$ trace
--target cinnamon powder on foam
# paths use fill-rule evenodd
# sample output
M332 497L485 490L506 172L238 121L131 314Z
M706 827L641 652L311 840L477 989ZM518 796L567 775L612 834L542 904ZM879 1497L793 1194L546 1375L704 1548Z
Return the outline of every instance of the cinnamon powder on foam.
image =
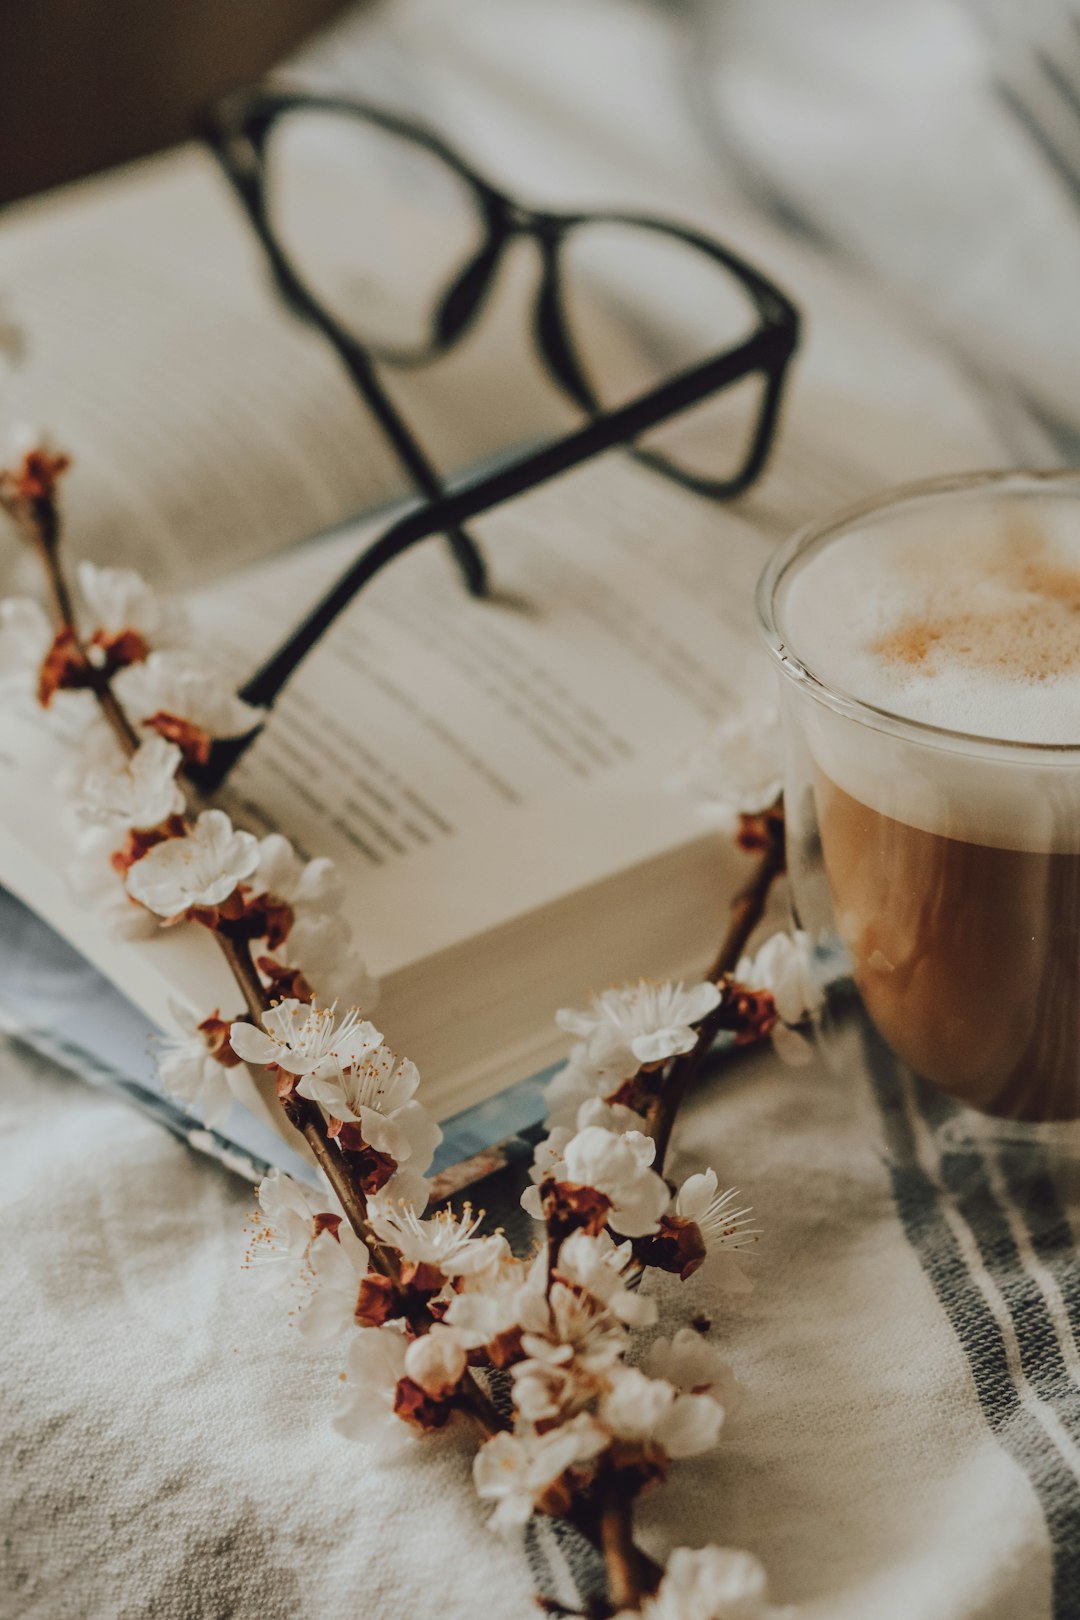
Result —
M993 549L980 542L976 551L962 543L922 543L912 549L908 565L926 585L927 611L911 615L872 643L870 650L886 663L928 673L944 664L966 664L1031 683L1080 668L1080 568L1056 560L1044 535L1028 523L1013 522Z

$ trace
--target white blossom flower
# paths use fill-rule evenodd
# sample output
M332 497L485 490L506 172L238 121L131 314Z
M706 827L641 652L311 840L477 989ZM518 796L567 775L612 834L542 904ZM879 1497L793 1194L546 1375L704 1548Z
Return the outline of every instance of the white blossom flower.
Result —
M676 1197L675 1212L677 1216L693 1221L699 1229L706 1248L706 1258L702 1271L715 1285L733 1292L749 1292L752 1287L734 1257L735 1253L750 1246L760 1234L751 1224L753 1213L749 1207L738 1208L739 1192L733 1188L719 1194L717 1173L711 1169L692 1175L684 1182Z
M519 1426L548 1427L553 1421L564 1422L594 1403L603 1385L603 1378L593 1370L569 1358L563 1362L533 1358L511 1365L512 1399Z
M640 1134L645 1133L647 1122L643 1116L625 1105L609 1103L593 1097L580 1106L575 1123L575 1134L590 1126L597 1126L615 1135L625 1135L632 1132Z
M345 1380L341 1387L333 1420L333 1427L346 1437L374 1444L384 1453L391 1453L407 1445L411 1436L410 1427L396 1416L394 1406L397 1385L405 1373L405 1360L408 1341L404 1333L391 1326L361 1329L353 1338L348 1351Z
M265 720L264 712L245 703L237 697L224 677L196 661L194 655L172 651L154 651L144 661L129 665L118 671L113 681L114 690L125 711L138 723L148 723L157 714L166 714L186 722L212 739L246 735Z
M586 1040L591 1050L597 1050L610 1061L612 1036L616 1037L637 1061L637 1066L661 1063L692 1048L696 1039L695 1026L719 1005L720 993L716 985L704 982L691 986L640 980L638 984L605 991L592 998L588 1010L561 1009L555 1016L559 1027Z
M330 1344L338 1341L347 1330L356 1326L355 1314L360 1284L368 1270L368 1249L344 1218L334 1232L328 1229L321 1231L310 1244L306 1255L310 1290L299 1311L298 1325L302 1334L319 1344Z
M381 1196L413 1210L420 1216L426 1210L430 1195L431 1183L423 1173L415 1170L411 1163L397 1169L381 1190Z
M146 643L156 643L171 630L174 636L182 627L182 611L179 604L166 604L140 574L131 568L100 567L85 559L78 564L77 577L92 629L114 634L127 630L135 631Z
M351 1009L340 1017L336 1016L336 1005L321 1007L289 997L262 1014L263 1030L249 1023L233 1023L230 1036L233 1049L245 1062L260 1066L273 1065L293 1075L304 1076L319 1073L339 1073L342 1067L361 1062L382 1044L382 1035L357 1009Z
M163 1039L160 1047L157 1066L164 1091L182 1102L187 1110L198 1116L206 1127L213 1129L222 1126L230 1115L233 1099L229 1070L211 1052L200 1029L201 1017L170 998L169 1010L180 1031L180 1036Z
M290 907L293 917L286 937L273 947L272 958L277 967L299 972L325 1005L333 1002L362 1007L370 1014L378 999L378 984L367 971L352 942L352 931L340 911L345 891L337 863L323 856L304 862L286 837L272 833L259 841L259 863L247 885L254 896L268 895Z
M46 611L37 600L26 597L8 597L0 601L0 674L31 689L35 687L42 662L53 641L53 631Z
M368 1012L373 1011L378 1001L379 983L370 975L352 943L352 932L344 918L338 914L302 909L294 914L293 924L285 941L274 953L274 959L284 966L298 970L317 991L321 1000L363 1007Z
M85 774L76 791L76 811L86 823L108 827L120 835L130 829L150 829L183 811L185 800L175 777L182 758L179 748L157 735L143 741L133 756L125 758L114 748L114 763L96 765Z
M529 1171L530 1185L522 1193L520 1201L523 1208L537 1221L544 1218L540 1189L540 1185L547 1179L566 1180L564 1153L565 1148L575 1133L573 1129L562 1126L557 1126L536 1144L532 1166Z
M554 1365L564 1365L572 1361L582 1370L592 1373L605 1372L623 1356L629 1343L626 1327L607 1307L590 1295L584 1295L557 1279L549 1290L532 1288L523 1292L518 1303L523 1348L528 1358Z
M593 1101L583 1105L578 1117L587 1122L576 1133L559 1126L537 1144L529 1173L531 1184L521 1196L522 1207L535 1219L544 1219L540 1186L546 1180L591 1186L612 1200L611 1225L626 1238L653 1232L668 1202L667 1187L649 1167L655 1155L655 1143L636 1127L645 1123L630 1111ZM592 1123L593 1118L603 1118L604 1124Z
M213 809L203 811L186 836L167 839L153 847L129 868L126 881L127 893L160 917L174 917L193 907L214 907L224 902L253 871L258 859L258 841L249 833L235 829L224 811Z
M407 1261L435 1266L448 1278L473 1274L486 1268L509 1252L506 1239L500 1232L482 1238L478 1232L484 1217L482 1212L475 1214L467 1203L460 1216L446 1209L427 1220L421 1219L413 1207L384 1193L368 1200L368 1219L377 1236L397 1249Z
M678 1329L672 1338L660 1337L653 1342L643 1360L643 1370L654 1378L664 1377L680 1391L711 1395L723 1407L726 1422L743 1401L743 1391L730 1366L711 1343L700 1333L689 1327Z
M679 775L678 786L695 794L724 824L732 824L740 814L755 815L770 809L780 796L783 784L784 762L783 735L778 713L770 708L726 719L695 747Z
M591 1417L581 1414L569 1422L542 1435L497 1434L483 1446L474 1458L473 1473L478 1496L497 1504L491 1523L495 1529L513 1529L524 1524L547 1489L569 1469L578 1469L594 1460L608 1445L608 1435Z
M124 880L112 863L117 841L115 834L106 829L94 828L85 831L78 839L75 855L68 867L68 879L72 894L78 904L97 913L106 932L113 938L131 941L148 939L156 934L160 926L159 919L129 895Z
M751 989L770 991L775 1002L779 1019L771 1031L771 1039L778 1056L789 1065L804 1065L812 1059L812 1045L793 1026L802 1022L821 1006L822 992L813 972L813 958L807 934L797 930L793 936L781 931L774 935L762 946L753 958L743 957L738 964L733 977Z
M518 1327L527 1294L543 1294L546 1284L546 1257L542 1251L532 1265L514 1258L506 1251L467 1276L458 1278L459 1292L454 1292L444 1317L470 1349L488 1346Z
M597 1416L619 1439L658 1445L672 1460L704 1453L716 1444L724 1418L723 1408L708 1395L680 1393L665 1378L652 1378L637 1368L619 1366L612 1372L608 1391L600 1401Z
M666 1184L651 1168L657 1146L652 1139L634 1130L617 1135L598 1126L587 1126L567 1143L564 1153L567 1182L595 1188L611 1200L610 1223L624 1237L632 1238L656 1231L670 1198Z
M580 1230L571 1234L560 1246L556 1272L565 1282L583 1290L610 1310L621 1321L636 1327L649 1326L657 1320L656 1301L627 1286L628 1274L639 1275L634 1271L631 1245L627 1243L617 1246L606 1231L594 1236Z
M360 1059L332 1068L324 1064L304 1074L297 1087L300 1094L320 1104L336 1119L359 1122L361 1133L367 1145L420 1173L428 1169L443 1133L414 1097L420 1082L419 1072L411 1060L400 1060L384 1045L379 1045Z
M260 1183L257 1193L261 1213L260 1222L254 1233L248 1258L251 1268L260 1271L267 1282L295 1282L306 1264L309 1250L313 1240L315 1214L327 1212L337 1213L331 1194L323 1193L321 1203L316 1194L279 1170L274 1168Z
M759 1561L748 1552L709 1546L699 1550L676 1549L671 1554L657 1592L643 1599L639 1615L622 1610L614 1620L767 1620L780 1620L781 1612L767 1605L765 1572Z
M433 1399L444 1399L460 1382L465 1373L467 1364L466 1349L460 1337L450 1329L436 1324L425 1334L413 1341L407 1349L405 1359L405 1374Z
M613 1030L598 1030L590 1040L575 1043L564 1067L553 1078L545 1091L548 1126L574 1126L580 1107L587 1101L605 1098L636 1073L640 1065L628 1048L623 1038Z
M288 839L279 834L271 834L259 840L259 863L249 885L255 894L269 894L298 910L306 910L319 914L330 914L340 909L344 898L344 885L339 869L334 861L326 857L319 857L306 862L301 859Z
M780 1017L787 1026L800 1023L821 1004L822 995L813 973L813 957L808 935L797 929L793 935L780 931L768 939L753 957L743 957L735 968L734 979L752 989L770 991Z
M566 1180L565 1148L574 1135L591 1125L598 1126L612 1134L621 1135L631 1132L645 1133L646 1120L634 1111L620 1104L608 1104L593 1096L580 1104L571 1124L557 1124L535 1145L533 1162L529 1171L531 1185L522 1194L521 1205L535 1220L544 1218L539 1187L545 1179Z

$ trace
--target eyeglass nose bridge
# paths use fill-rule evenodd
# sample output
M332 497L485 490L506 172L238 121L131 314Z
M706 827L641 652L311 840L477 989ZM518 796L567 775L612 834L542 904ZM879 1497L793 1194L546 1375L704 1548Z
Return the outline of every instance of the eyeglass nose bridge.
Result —
M544 216L522 205L507 199L502 207L500 224L506 236L533 235L543 231Z
M491 289L505 250L513 240L522 237L537 238L543 247L555 238L557 218L530 209L498 194L485 198L488 226L487 240L477 253L468 261L442 297L435 318L436 343L440 349L449 346L473 321Z

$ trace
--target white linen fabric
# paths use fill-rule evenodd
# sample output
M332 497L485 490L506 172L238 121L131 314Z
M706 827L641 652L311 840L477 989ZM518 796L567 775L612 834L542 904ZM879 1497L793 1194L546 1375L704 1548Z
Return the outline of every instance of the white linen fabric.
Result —
M773 1597L801 1620L1009 1620L1074 1617L1080 1590L1080 1302L1071 1231L1078 1177L1051 1178L1048 1150L1037 1140L981 1133L877 1049L838 1077L820 1066L788 1071L770 1055L728 1065L689 1104L676 1174L712 1164L755 1205L764 1235L747 1261L753 1293L712 1299L693 1285L666 1284L665 1332L704 1308L748 1395L713 1455L680 1464L640 1508L641 1536L653 1554L710 1541L751 1549L766 1563ZM530 1587L575 1607L597 1586L596 1557L575 1538L541 1526L520 1543L491 1535L469 1485L466 1434L438 1436L387 1464L328 1428L336 1357L312 1351L290 1325L283 1296L256 1293L239 1270L250 1190L114 1100L10 1045L4 1054L3 1177L5 1332L0 1342L0 1417L7 1463L0 1477L6 1548L0 1566L0 1615L37 1620L116 1616L128 1620L302 1620L356 1613L370 1620L401 1616L520 1616L530 1612Z
M4 1047L0 1201L9 1241L4 1244L5 1329L0 1337L0 1509L5 1529L0 1564L0 1615L10 1620L324 1620L341 1615L473 1617L479 1591L491 1620L516 1620L530 1609L529 1574L519 1548L486 1534L472 1493L466 1435L452 1436L422 1460L374 1464L369 1448L344 1440L329 1427L340 1356L312 1351L290 1323L288 1295L260 1292L242 1268L245 1214L254 1208L252 1187L189 1150L124 1104L9 1044Z
M643 1535L654 1552L712 1541L750 1548L765 1560L774 1596L803 1620L1076 1620L1080 1613L1080 1302L1072 1235L1078 1189L1037 1143L983 1138L879 1053L837 1078L820 1069L785 1071L769 1058L741 1065L689 1107L680 1173L710 1162L757 1206L765 1236L751 1260L756 1291L715 1309L715 1332L751 1393L716 1456L684 1465L642 1508ZM280 1301L242 1287L242 1228L251 1190L112 1099L9 1043L1 1050L0 1183L4 1332L0 1337L0 1503L5 1529L0 1576L1 1620L326 1620L341 1615L504 1619L531 1613L535 1589L575 1606L597 1572L578 1544L544 1527L506 1545L489 1535L468 1483L466 1447L451 1435L385 1467L328 1428L335 1358L312 1353L289 1326ZM720 231L738 199L738 172L722 173L687 110L672 8L596 0L459 0L452 8L405 0L346 21L299 66L424 112L497 176L540 201L658 207ZM790 260L776 227L747 225L741 212L737 244L785 281L813 315L803 369L854 395L952 426L983 414L965 383L967 359L915 348L899 327L915 300L923 327L932 288L837 285L809 252ZM998 284L993 309L1008 312L1013 294ZM881 228L897 228L901 197Z

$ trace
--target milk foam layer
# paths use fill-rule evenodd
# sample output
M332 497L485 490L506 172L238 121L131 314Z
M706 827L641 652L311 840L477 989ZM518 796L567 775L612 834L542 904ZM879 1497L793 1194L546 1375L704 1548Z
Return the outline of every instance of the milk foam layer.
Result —
M790 652L828 688L906 719L1003 743L1080 745L1080 500L1009 499L978 493L886 510L862 527L838 534L787 575L776 604L778 628ZM1016 849L1080 852L1080 755L1013 753L961 739L912 738L838 715L791 686L789 696L817 767L845 791L883 814L946 837Z
M1080 505L1036 517L987 509L957 515L941 509L931 533L925 516L913 534L913 520L846 534L829 543L797 573L784 599L783 631L800 660L828 686L906 718L978 736L1025 743L1080 744Z

